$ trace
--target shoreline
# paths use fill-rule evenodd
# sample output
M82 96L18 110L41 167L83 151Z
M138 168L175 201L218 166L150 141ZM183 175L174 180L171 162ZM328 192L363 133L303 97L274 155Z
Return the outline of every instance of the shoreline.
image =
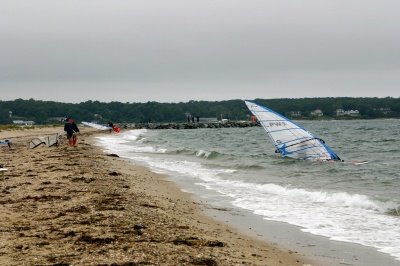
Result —
M326 237L303 232L301 227L293 225L283 222L268 220L247 210L235 207L226 198L221 201L221 197L215 192L210 192L205 189L195 185L190 185L186 182L176 181L173 177L168 178L198 202L202 212L215 221L222 223L229 227L234 228L239 232L253 238L288 251L292 253L300 254L312 262L311 265L317 265L332 266L337 265L370 266L382 265L391 266L399 266L400 262L390 255L379 251L375 248L354 243L333 240ZM218 198L218 204L214 198Z
M281 250L274 245L242 234L239 230L214 220L203 213L199 204L187 193L182 192L180 188L165 176L151 172L149 169L103 153L100 147L93 146L93 136L100 134L96 131L84 128L78 138L78 147L67 147L65 139L59 146L49 147L42 145L32 150L26 148L26 143L33 137L62 131L61 127L20 132L6 131L0 132L0 138L12 139L13 145L11 150L1 146L2 162L8 170L1 181L1 192L0 208L2 215L0 222L0 263L8 265L53 265L63 263L63 265L239 265L302 265L311 263L308 258L290 251Z
M375 248L353 243L333 240L323 236L315 235L301 231L301 227L281 222L266 220L262 217L254 214L249 211L234 209L222 212L214 208L207 208L206 213L218 221L224 222L230 226L238 229L239 231L268 243L272 243L287 250L294 250L313 261L315 265L333 266L338 265L367 266L385 265L386 266L399 266L400 262L388 254L380 252Z
M256 215L249 211L235 207L231 203L228 197L225 197L212 190L209 190L202 186L191 184L195 181L181 177L177 177L174 172L166 173L168 179L175 183L185 192L190 193L191 197L201 204L201 208L206 214L214 219L237 229L241 232L271 244L271 243L292 252L297 252L312 260L319 265L355 265L372 266L381 264L388 265L400 265L400 261L388 254L379 251L373 247L364 246L360 244L329 239L328 237L315 235L310 233L302 232L303 228L283 222L271 221L264 220L262 216ZM134 162L150 168L154 168L159 173L158 166L152 164L148 165L139 158L139 162Z

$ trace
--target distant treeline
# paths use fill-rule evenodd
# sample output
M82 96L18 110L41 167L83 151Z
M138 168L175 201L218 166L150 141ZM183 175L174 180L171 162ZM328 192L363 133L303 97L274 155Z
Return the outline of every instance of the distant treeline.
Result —
M47 101L18 99L11 101L0 101L0 124L10 124L14 120L29 120L39 124L59 123L63 117L71 117L79 121L94 121L104 122L111 121L116 123L179 122L185 122L189 115L194 117L239 120L249 119L250 113L242 100L212 101L194 101L175 103L161 103L157 102L137 103L132 103L88 101L76 104ZM357 98L341 97L339 98L313 98L291 99L256 99L255 101L291 118L302 119L347 119L400 118L400 98ZM359 115L351 116L336 116L338 108L345 111L358 109ZM323 116L317 116L310 114L317 109L322 110Z

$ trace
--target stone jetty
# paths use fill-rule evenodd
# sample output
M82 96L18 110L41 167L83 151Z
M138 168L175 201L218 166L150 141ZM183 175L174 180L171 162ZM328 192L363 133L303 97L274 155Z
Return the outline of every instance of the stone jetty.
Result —
M189 129L212 128L229 128L233 127L242 128L249 127L260 126L259 121L254 123L245 121L234 121L228 122L223 123L219 122L203 123L166 123L139 123L125 124L123 128L130 129Z

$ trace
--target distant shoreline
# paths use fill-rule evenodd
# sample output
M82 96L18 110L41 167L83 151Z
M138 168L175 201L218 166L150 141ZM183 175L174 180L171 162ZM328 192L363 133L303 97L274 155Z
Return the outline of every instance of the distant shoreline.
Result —
M218 121L228 120L233 121L251 121L251 115L243 100L209 101L194 101L174 103L146 102L147 103L113 102L107 103L95 101L89 101L78 103L66 103L47 101L17 99L13 101L1 101L0 124L22 123L27 122L37 124L60 124L67 116L79 121L94 121L107 124L110 120L113 124L158 122L156 123L184 122L189 120ZM353 119L400 118L400 98L360 98L340 97L332 98L326 97L324 98L280 99L255 99L254 101L276 112L294 120L301 119L321 120L330 119Z
M202 129L206 128L210 129L225 128L240 128L257 127L261 127L261 125L258 121L254 123L245 121L230 121L232 122L220 123L222 122L200 123L157 123L158 122L152 123L130 123L122 124L122 127L125 129L174 129L180 130L185 129ZM380 120L378 119L320 119L316 120L306 119L297 119L293 121L338 121L371 120ZM397 118L390 118L393 119L399 119Z

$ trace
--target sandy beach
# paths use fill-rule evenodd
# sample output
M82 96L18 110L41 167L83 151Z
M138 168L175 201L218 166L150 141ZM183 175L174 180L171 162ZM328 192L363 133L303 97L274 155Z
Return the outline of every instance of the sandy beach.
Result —
M288 250L281 250L277 247L246 236L224 224L216 222L203 214L200 205L163 176L151 172L146 168L126 162L119 158L105 154L97 147L93 145L93 137L101 133L85 128L79 136L77 147L69 147L65 138L58 146L48 147L41 145L34 149L27 149L27 143L34 137L62 132L62 127L29 130L0 132L0 139L10 139L13 144L11 149L4 145L0 147L1 151L1 164L8 169L0 180L0 231L0 265L302 265L310 263L301 255Z

